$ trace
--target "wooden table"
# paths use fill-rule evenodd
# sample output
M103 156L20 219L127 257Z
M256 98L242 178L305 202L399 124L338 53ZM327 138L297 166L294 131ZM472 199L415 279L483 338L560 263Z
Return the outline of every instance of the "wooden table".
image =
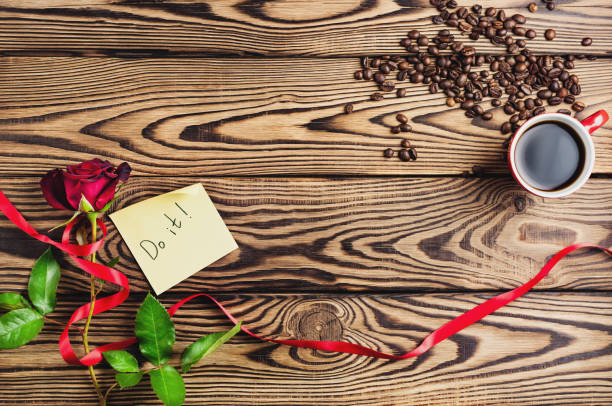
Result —
M116 208L196 182L203 183L241 248L160 296L167 307L191 292L211 291L254 331L270 337L345 340L396 353L407 352L430 331L492 295L524 283L559 249L577 240L612 246L612 123L593 135L597 151L595 174L583 189L569 198L550 200L527 195L514 183L501 157L505 137L497 130L505 116L498 110L491 122L471 121L421 85L409 85L406 99L392 97L378 103L367 101L375 85L351 78L361 56L401 53L398 42L410 28L432 35L440 28L429 23L434 11L426 0L396 1L327 0L323 1L165 0L0 0L0 187L38 230L46 230L65 219L67 213L49 208L37 184L45 171L100 156L116 164L127 160L135 170ZM186 375L187 404L235 405L514 404L602 404L612 402L612 275L609 261L603 253L585 250L563 261L534 291L415 359L392 361L276 346L240 334ZM602 108L612 111L612 3L602 0L565 0L553 11L526 12L527 1L503 1L508 13L522 12L539 34L529 46L541 54L589 53L600 57L575 63L588 107L578 118ZM0 404L96 404L86 369L65 365L57 350L61 326L48 325L28 347L0 352ZM124 305L94 318L92 342L97 345L130 336L135 310L150 288L113 225L111 231L100 257L122 256L118 268L129 276L133 292ZM31 266L45 248L0 216L0 289L24 292ZM189 304L176 318L178 349L205 334L231 326L208 302ZM65 321L76 307L88 301L88 278L65 257L55 319ZM382 159L382 149L397 146L401 138L388 132L398 111L407 114L414 129L409 138L419 149L419 160L411 163ZM148 382L112 395L110 404L157 404ZM97 373L106 388L114 379L108 365L98 364ZM487 176L463 178L460 174L478 164ZM501 52L483 39L475 45L480 53ZM542 31L550 26L558 31L555 41L544 41ZM356 103L353 115L342 114L347 102ZM585 35L594 38L592 47L579 46ZM499 1L485 0L482 5L499 7Z

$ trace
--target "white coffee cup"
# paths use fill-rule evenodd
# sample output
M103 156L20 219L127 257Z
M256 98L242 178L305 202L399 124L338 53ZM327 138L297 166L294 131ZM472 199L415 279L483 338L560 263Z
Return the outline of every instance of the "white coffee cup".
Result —
M508 152L508 161L511 172L516 181L527 191L535 195L543 197L556 198L566 196L572 194L585 184L592 172L595 160L595 151L593 142L590 134L603 125L610 118L605 110L601 110L583 120L579 121L569 115L558 113L544 113L533 117L525 122L515 133L509 145ZM544 122L549 122L558 123L566 126L572 129L581 144L582 150L584 155L576 174L570 182L552 190L546 190L540 189L529 182L528 177L520 162L517 162L516 155L517 145L523 135L530 129Z

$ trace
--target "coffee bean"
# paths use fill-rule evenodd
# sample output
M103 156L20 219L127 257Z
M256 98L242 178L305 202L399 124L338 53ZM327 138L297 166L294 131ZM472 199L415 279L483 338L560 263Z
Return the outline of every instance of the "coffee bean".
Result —
M555 30L551 29L547 29L545 32L545 36L546 40L552 41L556 36L556 34Z
M581 89L580 85L576 83L577 84L572 85L570 89L571 94L577 96L581 94Z
M383 100L384 97L383 94L376 92L370 96L372 101L378 101Z
M438 92L438 88L437 84L433 83L429 85L429 92L432 94L434 94Z
M516 45L520 48L524 48L526 45L526 41L522 39L520 39L516 41Z
M446 101L447 106L452 107L454 107L456 104L455 100L453 99L455 98L449 97L448 97Z
M520 114L515 114L511 116L509 120L510 123L513 124L517 123L520 120L519 115Z
M363 78L366 80L372 80L373 76L373 70L368 68L363 70Z
M584 46L590 46L592 43L592 38L588 37L586 37L582 39L581 44Z
M585 109L585 105L583 102L577 101L572 105L572 109L577 112L581 112Z
M511 126L510 122L504 122L501 127L501 133L504 134L510 133L511 131L512 126Z
M554 106L558 105L562 103L562 99L560 97L554 96L548 99L548 104L552 106Z
M399 81L404 81L406 80L408 76L408 72L406 70L402 70L398 72L397 79Z
M374 79L377 83L382 84L385 80L385 75L382 73L380 72L378 72L374 74Z
M409 140L407 139L403 139L400 144L402 148L410 148L411 146L411 144Z
M513 106L509 104L506 104L503 109L506 114L509 115L514 114L516 110L515 110Z
M394 151L390 148L388 148L384 150L383 155L385 158L389 158L393 157L394 153Z
M472 107L472 111L477 115L482 115L484 113L484 109L480 105L476 105Z
M525 37L529 39L533 39L536 38L537 35L535 31L531 29L530 29L526 31L525 36Z
M360 70L354 72L354 78L357 80L362 80L363 78L363 72Z
M401 130L399 126L392 126L391 129L390 129L393 134L397 134L400 133Z
M420 36L421 35L419 31L417 30L412 30L408 32L408 37L411 39L418 39Z
M534 99L530 98L529 98L525 100L525 107L529 110L531 110L535 108L535 104Z
M530 2L528 6L528 10L532 13L533 13L537 12L538 8L537 4L533 2Z
M571 95L568 95L564 98L564 102L568 104L573 104L575 101L575 96L570 94Z
M534 116L537 115L545 113L546 111L544 107L541 106L534 109L533 114Z
M434 15L432 18L432 22L435 24L441 24L445 21L444 20L441 15Z
M471 118L475 118L476 116L476 114L470 109L471 110L466 110L464 114L466 117Z
M563 114L570 115L572 114L570 110L568 109L561 109L557 110L557 113Z
M411 158L407 149L403 149L399 151L398 155L400 159L401 160L405 162L410 161Z
M408 118L404 114L400 113L396 115L396 120L401 123L406 123L408 122Z
M551 90L547 89L543 89L543 90L538 91L537 96L541 99L549 99L553 94Z
M521 62L522 63L519 63L514 66L514 70L519 73L524 72L527 70L527 66L525 63Z
M408 124L407 123L403 123L399 125L401 133L402 132L408 132L412 131L412 127Z
M354 110L354 105L352 103L348 103L347 105L346 103L344 110L346 114L349 114L353 112Z
M497 14L497 10L493 7L488 7L485 11L485 15L489 17L493 17Z
M489 89L490 96L494 98L499 98L502 96L502 92L501 88L497 87L498 86L494 86Z
M410 147L408 150L408 153L411 160L417 160L417 152L415 148L414 147Z
M404 88L400 88L399 90L398 88L396 95L397 93L397 97L405 97L406 95L406 89Z
M526 22L526 18L524 15L518 14L514 14L511 18L519 24L523 24Z
M495 107L499 107L501 105L501 101L498 99L495 99L491 100L491 105Z
M547 9L552 11L553 10L555 9L555 3L553 2L548 2L546 5Z
M493 114L490 112L486 112L481 116L483 120L488 121L492 119L493 118Z
M417 41L418 45L423 46L427 46L429 43L429 41L427 37L425 36L420 36Z
M543 100L538 98L534 100L534 101L535 106L539 106L538 107L543 105Z
M561 98L564 98L569 94L569 90L565 88L561 88L557 93L557 96Z
M468 110L475 106L475 102L472 100L466 100L461 104L461 108L465 110Z

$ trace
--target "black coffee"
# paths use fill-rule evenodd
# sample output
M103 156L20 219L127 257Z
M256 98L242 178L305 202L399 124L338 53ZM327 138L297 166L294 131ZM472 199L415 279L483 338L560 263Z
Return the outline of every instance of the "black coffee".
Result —
M539 123L525 131L517 143L515 151L515 163L520 175L526 183L537 189L549 191L562 188L568 185L578 177L584 164L585 154L584 146L579 137L571 127L558 122L549 121Z

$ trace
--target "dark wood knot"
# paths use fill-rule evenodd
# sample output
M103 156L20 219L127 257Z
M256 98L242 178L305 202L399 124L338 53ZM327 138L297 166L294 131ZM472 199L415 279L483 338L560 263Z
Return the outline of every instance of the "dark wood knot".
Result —
M336 314L336 308L328 303L322 303L320 304L310 304L309 308L296 312L289 320L288 327L296 338L306 340L314 340L337 341L341 340L343 333L343 327L341 322Z

